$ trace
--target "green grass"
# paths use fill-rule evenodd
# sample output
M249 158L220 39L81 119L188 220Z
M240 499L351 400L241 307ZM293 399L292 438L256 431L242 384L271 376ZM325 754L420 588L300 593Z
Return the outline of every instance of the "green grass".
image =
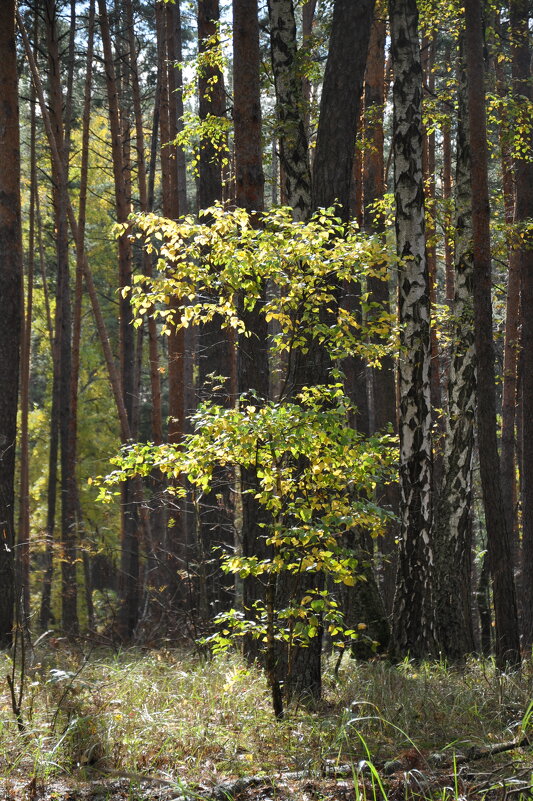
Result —
M157 774L185 784L218 783L231 777L321 768L326 759L335 764L358 764L362 759L377 764L411 748L429 751L461 749L467 745L489 744L518 737L523 717L530 724L533 676L526 670L522 675L499 675L490 663L473 661L462 671L451 670L440 664L416 666L406 662L394 668L382 662L357 664L346 657L335 680L333 668L326 665L324 700L314 711L301 706L290 708L284 721L274 721L266 684L260 671L233 655L203 661L189 654L171 651L94 653L86 660L80 653L63 649L53 651L40 648L26 677L27 684L22 709L26 732L19 733L10 705L7 683L2 690L0 712L0 775L4 777L35 776L45 779L55 775L71 774L92 764L108 770ZM377 775L372 774L373 794L381 795ZM2 677L10 670L7 656L0 666Z

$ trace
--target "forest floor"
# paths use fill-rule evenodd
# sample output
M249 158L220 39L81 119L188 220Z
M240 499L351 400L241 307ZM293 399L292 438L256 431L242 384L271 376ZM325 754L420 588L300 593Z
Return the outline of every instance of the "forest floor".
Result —
M346 656L336 675L333 660L324 673L324 700L312 710L302 705L289 708L283 721L275 721L263 675L234 655L209 659L178 650L81 651L56 642L54 648L44 645L26 656L24 670L0 654L0 676L10 676L0 691L0 801L176 801L180 799L226 801L406 801L422 799L477 799L519 801L533 798L533 730L532 709L533 667L526 663L521 674L499 674L490 662L473 660L462 670L451 670L441 663L416 665L407 661L395 667L381 661L357 663ZM12 710L20 704L18 717Z

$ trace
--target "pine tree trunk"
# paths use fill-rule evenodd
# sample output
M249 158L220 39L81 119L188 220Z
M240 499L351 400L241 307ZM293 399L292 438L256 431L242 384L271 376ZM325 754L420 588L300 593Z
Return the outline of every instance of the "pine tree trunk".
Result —
M523 525L522 550L521 590L523 610L523 637L525 645L530 646L533 642L533 450L531 443L533 424L533 322L532 318L533 302L533 252L528 241L521 239L515 245L516 251L513 255L520 265L521 280L522 326L521 346L522 360L522 516ZM523 0L511 0L510 6L512 38L512 73L514 94L520 96L521 103L526 99L531 103L533 99L533 90L531 84L531 50L528 25L528 3ZM520 225L533 216L533 165L531 160L515 158L516 197L514 219L515 224Z
M261 140L260 58L258 8L257 0L233 0L233 66L235 169L236 204L251 213L264 211L264 179ZM268 326L260 306L265 302L265 289L254 311L246 311L241 300L240 311L251 336L240 336L238 342L238 395L253 392L262 403L269 396ZM268 522L268 517L254 496L259 490L259 482L256 471L250 468L241 468L240 475L242 517L241 544L243 556L255 555L260 559L268 557L268 549L266 545L264 524ZM243 583L243 604L247 615L253 614L253 603L266 595L261 579L249 576ZM258 656L254 641L247 641L248 657Z
M431 567L433 559L431 541L432 511L432 459L430 378L431 372L429 295L429 280L426 256L423 179L422 100L422 75L418 37L418 14L415 0L390 0L391 43L394 78L394 155L397 251L399 259L400 381L400 505L401 529L397 583L394 605L392 650L395 655L422 658L435 651Z
M71 450L74 446L71 437L71 395L72 329L69 264L69 236L67 215L68 195L68 143L64 136L63 97L61 79L62 64L60 60L57 21L57 9L55 0L47 0L45 8L46 35L49 75L50 114L52 126L62 161L62 170L57 172L57 165L52 164L52 197L54 210L57 269L55 322L55 333L57 344L59 383L59 423L61 482L61 526L62 626L65 633L74 635L78 633L76 561L75 501L72 490L75 477L71 475L72 456Z
M382 3L376 9L370 37L365 78L365 135L366 145L363 155L363 171L364 227L368 234L384 233L384 225L381 216L375 213L374 203L382 200L385 193L384 172L384 139L383 120L385 96L385 72L386 4ZM380 431L390 424L397 432L396 388L394 358L388 355L382 358L380 369L371 369L371 402L373 431ZM396 551L397 525L392 522L378 544L382 557L382 588L385 607L389 615L392 610L396 570ZM369 276L367 280L367 289L371 302L378 303L386 313L390 312L390 282ZM380 489L381 501L397 515L399 505L399 488L397 483L391 483Z
M203 567L206 584L205 597L211 609L215 613L228 607L232 601L232 582L220 569L220 554L234 547L233 510L230 490L233 479L227 470L221 469L214 480L219 484L218 491L212 490L200 503L200 529L198 533L200 547L208 561ZM199 328L197 336L198 371L198 387L201 400L212 399L225 406L230 406L234 401L234 368L235 354L232 337L227 331L221 329L219 321L215 319ZM199 209L205 209L222 200L223 194L221 157L206 139L202 144L199 161L198 200ZM199 115L201 119L226 117L226 101L223 75L218 67L208 67L201 71L198 81ZM198 43L201 54L211 47L218 48L218 23L220 19L219 0L201 0L198 4ZM224 376L226 380L220 392L212 393L212 375Z
M0 51L3 55L0 65L0 129L3 133L0 142L0 294L2 308L0 319L0 374L2 378L2 389L0 393L0 516L2 522L0 556L0 648L10 647L12 633L14 600L14 485L16 422L18 394L21 311L22 261L20 194L20 159L17 60L15 40L15 2L7 0L0 7Z
M37 190L36 137L35 93L32 86L30 101L30 200L28 230L28 251L24 317L21 334L20 375L20 488L19 515L17 541L17 578L16 587L21 599L21 616L25 627L29 626L31 613L30 604L30 494L29 485L30 477L29 470L30 464L29 441L29 394L31 375L31 349L33 298L33 287L35 267L35 201Z
M473 206L472 211L474 278L473 284L476 356L477 362L477 423L481 478L486 524L490 567L492 579L496 630L495 648L497 665L501 668L519 664L520 656L516 601L509 535L507 530L502 500L497 436L494 349L492 324L490 227L490 212L487 169L488 162L486 128L482 25L480 0L466 0L465 7L466 32L465 39L468 91L469 118L474 124L470 124L470 145Z
M357 3L347 0L336 0L334 4L331 34L322 90L316 147L313 165L313 208L328 207L336 204L343 219L348 219L350 206L350 187L352 179L352 169L355 150L354 146L373 15L375 0L361 0Z
M136 502L136 494L132 480L126 480L121 487L121 551L120 584L121 608L119 616L120 636L128 639L132 636L138 620L139 608L139 524ZM111 145L117 221L122 224L127 221L131 209L129 183L129 163L125 163L123 145L123 131L120 112L120 102L114 64L106 0L98 0L99 17L104 59L111 137ZM132 428L135 388L135 343L130 299L119 292L119 334L120 370L124 407L126 411L130 433L133 433ZM126 286L130 286L132 281L132 256L130 240L125 234L118 239L118 280L119 290Z
M515 571L519 564L519 543L517 513L516 446L515 430L516 426L517 376L520 322L520 252L512 246L512 235L508 233L508 267L503 358L503 373L501 422L501 452L500 456L502 493L507 529L511 538L512 557ZM513 163L508 133L509 119L507 101L510 91L498 50L494 47L492 61L496 82L496 90L502 101L499 123L499 140L505 219L506 226L511 227L514 219L515 197ZM501 37L500 19L496 16L495 25L496 30Z

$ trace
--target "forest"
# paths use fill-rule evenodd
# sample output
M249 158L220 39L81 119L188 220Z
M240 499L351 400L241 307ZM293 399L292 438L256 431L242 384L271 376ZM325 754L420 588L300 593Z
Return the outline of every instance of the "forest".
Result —
M130 797L168 799L395 799L532 798L533 452L533 95L529 0L263 0L4 0L0 4L0 671L0 788L2 798Z

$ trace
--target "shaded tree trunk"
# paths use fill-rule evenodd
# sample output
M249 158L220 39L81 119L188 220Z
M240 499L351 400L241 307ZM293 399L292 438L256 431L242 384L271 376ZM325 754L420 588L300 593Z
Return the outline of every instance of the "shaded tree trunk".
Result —
M220 555L233 547L234 541L233 511L230 489L233 478L226 470L220 469L215 478L216 488L201 500L199 507L200 516L199 545L204 555L200 582L203 586L204 608L206 603L210 607L209 614L215 614L228 606L232 597L232 581L220 571ZM232 334L222 328L216 318L199 328L197 338L198 380L200 400L212 398L226 407L234 402L235 384L235 352ZM223 199L223 188L221 154L217 153L211 142L206 139L202 142L199 163L198 198L199 209L204 209ZM226 116L226 100L223 74L217 66L207 66L201 70L198 81L199 115L203 121L212 117L216 120ZM220 18L219 0L201 0L198 4L198 38L199 52L204 53L210 48L219 48L218 25ZM221 390L213 394L211 376L224 376L225 381Z
M509 536L506 526L502 500L496 421L496 403L491 291L490 213L487 168L488 163L486 129L482 23L480 0L466 0L465 7L466 32L465 37L468 95L469 119L476 122L470 125L471 174L473 203L472 214L474 277L473 283L476 357L477 361L477 423L481 478L487 533L490 569L492 578L496 631L495 644L497 665L501 668L519 664L520 658L516 600Z
M2 99L0 106L0 129L3 133L0 142L0 294L2 308L0 319L0 358L2 385L0 396L0 521L0 584L2 591L0 598L0 648L8 647L11 642L14 601L14 485L16 422L18 395L21 318L22 256L20 196L20 157L17 66L15 39L15 2L7 0L0 7L0 51L3 55L0 65L0 91Z
M132 480L126 480L121 486L121 551L120 586L121 608L119 616L120 635L127 639L131 637L137 624L139 612L139 523L136 507L136 492ZM99 18L103 50L107 92L117 221L125 224L131 210L129 184L129 163L125 163L123 145L123 129L121 121L119 96L113 56L106 0L98 0ZM132 434L135 388L135 342L130 299L119 292L119 333L120 371L124 406L127 414L129 430ZM132 275L132 258L131 245L127 235L122 235L118 241L118 289L131 285Z
M523 614L523 642L529 647L533 642L533 515L533 450L531 443L533 424L533 272L533 252L529 242L519 238L515 243L511 258L519 263L521 276L522 328L521 344L522 362L521 368L522 384L522 551L521 591ZM531 81L531 54L529 24L530 6L523 0L510 0L512 43L512 64L513 92L523 102L533 100L533 91ZM516 195L514 221L517 226L523 225L527 219L533 217L533 165L531 160L515 158ZM532 141L530 131L528 145Z
M264 176L262 162L261 131L260 62L258 8L257 0L233 0L233 76L236 204L244 208L251 214L264 211ZM269 389L268 326L260 307L265 301L265 287L262 296L254 311L245 310L242 298L239 311L251 336L239 336L237 356L237 387L239 396L252 391L260 402L268 398ZM259 490L260 484L255 469L241 468L240 475L242 518L241 546L244 556L257 555L259 559L266 558L269 550L266 545L264 524L268 521L268 517L254 496ZM248 577L243 583L243 605L248 614L253 614L253 602L265 596L265 588L259 577ZM251 658L258 654L254 641L247 641L247 649Z
M377 7L370 38L365 78L365 149L363 155L363 174L364 228L369 234L384 233L384 223L382 217L375 212L374 204L383 198L386 190L384 180L384 139L383 120L385 97L385 72L386 4L382 3ZM373 430L382 430L389 424L397 431L396 387L394 360L392 356L384 356L379 369L371 369L371 401ZM393 603L396 569L396 548L397 526L392 522L378 544L382 557L382 588L385 607L390 615ZM377 303L386 313L390 313L390 281L368 276L367 288L371 302ZM397 514L399 503L399 488L397 483L391 483L380 489L382 502Z
M61 78L62 66L60 59L57 23L57 8L55 0L47 0L45 10L46 37L49 73L50 116L55 138L62 161L62 170L58 172L56 163L52 165L52 197L54 210L57 269L55 322L55 333L58 363L58 402L61 478L61 525L62 627L66 634L78 634L76 563L76 526L75 477L70 474L72 464L71 409L72 327L69 264L69 237L67 216L68 180L68 142L65 137Z
M35 266L35 202L37 190L36 134L35 94L32 86L30 102L30 205L29 210L27 272L24 316L21 339L20 402L20 493L17 544L17 578L16 587L21 599L21 615L24 625L28 626L30 622L30 513L29 469L30 465L29 440L29 394L31 371L31 356L33 289Z

